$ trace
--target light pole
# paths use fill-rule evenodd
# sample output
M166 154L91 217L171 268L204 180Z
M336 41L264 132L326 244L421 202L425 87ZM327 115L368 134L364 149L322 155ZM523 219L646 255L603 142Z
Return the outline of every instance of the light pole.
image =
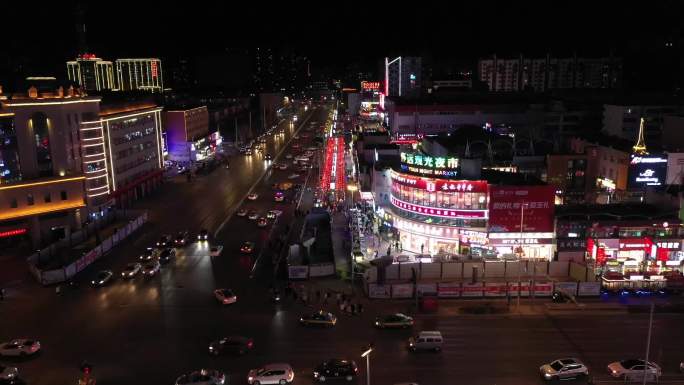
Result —
M647 373L650 372L648 364L649 360L650 349L651 341L652 328L654 308L654 303L652 299L650 306L649 326L648 330L645 357L645 361L646 361L643 374L642 381L642 385L646 384Z
M367 374L366 372L367 385L370 385L370 366L369 362L370 354L373 350L372 346L373 345L369 346L367 350L362 353L361 358L365 357L366 358Z
M519 239L519 251L520 251L519 255L518 278L518 286L517 303L517 307L518 313L520 310L520 303L521 281L521 267L523 251L522 244L523 246L523 240L524 218L524 209L527 204L523 201L520 206L521 212L520 232Z

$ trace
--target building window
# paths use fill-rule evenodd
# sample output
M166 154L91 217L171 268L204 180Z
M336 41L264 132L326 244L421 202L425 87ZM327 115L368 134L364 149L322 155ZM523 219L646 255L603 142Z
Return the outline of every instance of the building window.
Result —
M10 207L13 208L17 208L18 206L18 202L16 198L12 198L12 199L10 203Z
M44 197L44 202L46 203L50 203L51 201L51 196L50 192L47 192Z
M61 200L67 200L67 192L63 190L60 193Z
M34 113L30 120L33 129L33 133L35 140L36 152L39 175L42 176L52 176L54 171L51 156L50 146L49 123L47 115L41 112Z
M34 198L32 194L28 194L27 197L27 203L29 206L34 205Z
M19 157L19 152L14 121L12 117L8 118L0 118L0 184L10 183L21 180L21 171Z

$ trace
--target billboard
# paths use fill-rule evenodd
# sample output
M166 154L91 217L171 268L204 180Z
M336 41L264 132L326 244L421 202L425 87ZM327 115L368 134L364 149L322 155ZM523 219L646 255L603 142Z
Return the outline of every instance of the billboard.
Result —
M428 177L439 177L454 178L459 176L459 158L453 157L434 157L420 153L406 152L400 152L400 158L401 162L400 166L402 171Z
M632 154L629 167L628 188L640 188L660 186L666 184L667 170L668 159L666 155L659 154L641 155Z
M521 213L522 211L523 232L554 232L554 212L555 190L553 186L490 186L489 219L489 232L521 232Z

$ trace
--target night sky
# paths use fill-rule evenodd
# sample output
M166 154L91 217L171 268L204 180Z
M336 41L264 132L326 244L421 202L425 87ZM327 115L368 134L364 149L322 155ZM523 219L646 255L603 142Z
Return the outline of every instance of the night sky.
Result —
M178 6L171 2L108 1L83 4L89 50L106 59L129 56L189 56L219 53L232 48L249 48L257 46L288 47L310 58L315 66L338 66L357 61L375 67L375 61L387 54L431 54L435 60L474 61L478 56L492 53L513 54L520 52L534 54L549 52L563 54L604 55L611 51L624 55L656 48L673 39L681 41L683 12L680 1L621 2L616 1L530 2L481 2L477 5L462 5L458 2L422 3L383 2L374 6L369 2L315 2L302 6L300 2L279 2L277 7L264 1L245 3L253 6L237 6L238 2L185 2ZM9 5L0 16L5 38L0 45L0 69L6 72L20 64L27 71L46 74L63 72L64 61L72 58L78 51L76 2L59 1L41 5Z

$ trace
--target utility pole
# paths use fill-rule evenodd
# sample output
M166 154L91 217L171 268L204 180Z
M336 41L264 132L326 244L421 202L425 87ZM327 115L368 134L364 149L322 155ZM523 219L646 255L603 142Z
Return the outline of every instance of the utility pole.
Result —
M655 302L651 301L650 308L649 325L648 330L646 347L645 360L646 361L642 378L642 385L646 384L647 373L650 373L649 366L648 366L650 350L651 338L652 332L652 328L654 309L654 303Z

